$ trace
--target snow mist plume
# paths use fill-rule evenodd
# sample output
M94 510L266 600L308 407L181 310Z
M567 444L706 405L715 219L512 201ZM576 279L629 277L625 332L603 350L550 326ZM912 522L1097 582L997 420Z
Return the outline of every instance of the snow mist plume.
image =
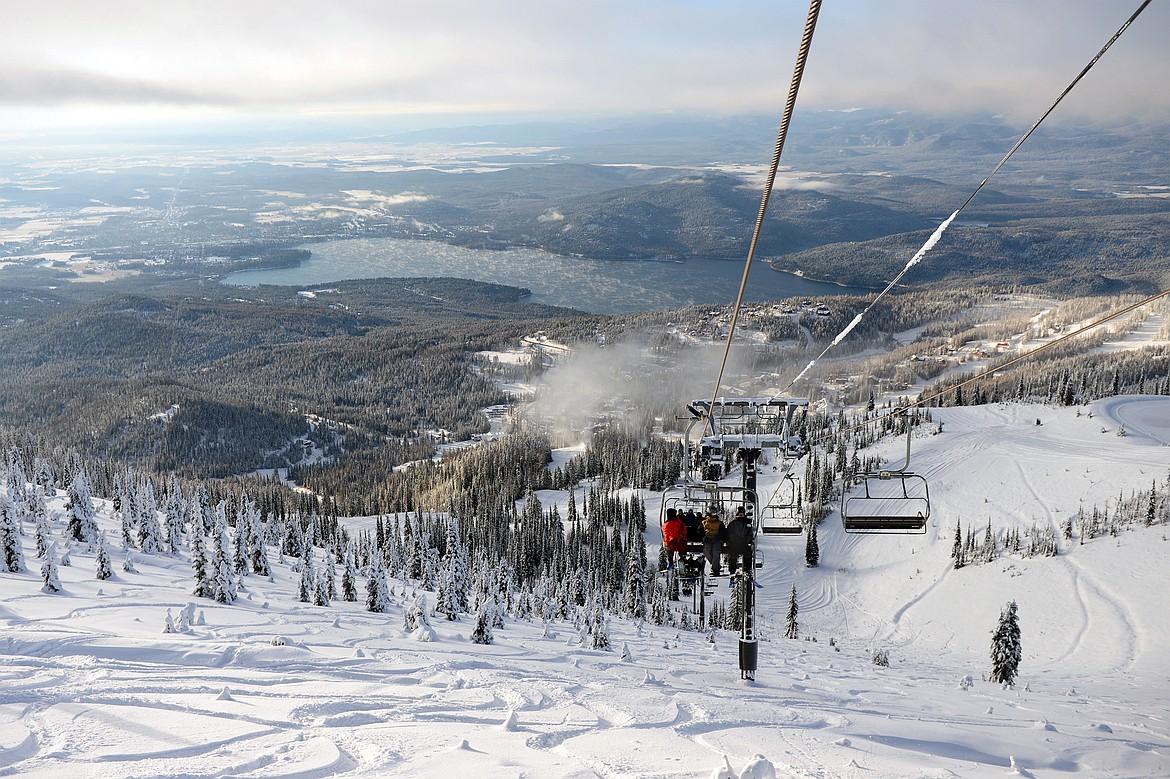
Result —
M636 423L646 420L646 414L672 419L692 400L709 395L722 351L717 343L654 345L638 340L575 347L571 357L547 371L538 381L535 400L524 415L553 435L575 443L583 441L595 423L617 419ZM742 355L733 350L733 360L728 373L734 376L744 370ZM635 409L642 409L637 419L632 415Z

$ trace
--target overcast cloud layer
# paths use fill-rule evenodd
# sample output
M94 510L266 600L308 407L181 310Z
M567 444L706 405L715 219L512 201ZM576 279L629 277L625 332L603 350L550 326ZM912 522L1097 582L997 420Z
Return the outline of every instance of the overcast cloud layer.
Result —
M157 116L315 113L319 114L540 115L690 111L715 114L774 113L783 102L807 6L803 0L593 0L579 3L471 0L306 2L243 0L232 2L89 2L19 3L8 0L0 29L0 122L11 130L68 122L137 121ZM928 2L924 0L825 0L800 101L803 108L893 107L911 109L980 111L1029 120L1042 111L1139 4L1139 0ZM1156 0L1061 109L1065 116L1169 118L1170 0Z

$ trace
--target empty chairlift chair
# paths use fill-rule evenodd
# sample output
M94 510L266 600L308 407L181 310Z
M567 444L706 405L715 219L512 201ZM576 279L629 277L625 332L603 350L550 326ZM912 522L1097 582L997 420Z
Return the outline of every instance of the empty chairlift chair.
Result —
M800 535L804 529L797 499L799 492L799 481L787 474L778 486L769 503L762 511L760 519L760 531L765 534L788 535Z
M849 533L868 533L903 534L924 533L930 513L929 488L925 477L908 470L910 459L910 431L908 425L906 459L901 468L876 471L858 474L856 486L852 490L847 486L843 489L841 511L844 530Z

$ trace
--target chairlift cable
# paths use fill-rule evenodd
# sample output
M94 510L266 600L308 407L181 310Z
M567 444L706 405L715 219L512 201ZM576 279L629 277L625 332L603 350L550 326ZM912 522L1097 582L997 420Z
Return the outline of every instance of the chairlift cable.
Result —
M818 356L808 363L805 367L779 394L788 391L818 362L849 333L880 300L896 286L907 273L941 238L943 233L951 223L974 199L1040 125L1054 110L1144 10L1152 0L1145 0L1105 44L1023 136L1017 142L957 210L944 220L926 242L904 267L886 286L824 349Z
M1165 289L1136 303L1106 315L1075 331L1068 333L999 365L991 367L977 375L945 389L907 404L892 413L904 413L913 408L924 406L948 393L979 381L1016 364L1032 357L1067 340L1087 333L1098 327L1170 294L1170 289Z
M1076 330L1063 335L1015 357L1003 363L992 366L980 373L928 396L924 396L892 410L888 413L869 419L862 423L835 432L851 433L891 417L903 416L910 410L926 406L945 395L978 382L1039 354L1068 340L1088 333L1100 326L1132 312L1161 298L1170 296L1170 287L1130 305L1105 315Z
M811 0L790 86L772 159L750 245L738 294L734 305L725 348L711 400L704 429L709 429L712 425L711 415L714 408L729 357L732 341L746 289L749 275L759 240L794 107L805 68L822 0Z

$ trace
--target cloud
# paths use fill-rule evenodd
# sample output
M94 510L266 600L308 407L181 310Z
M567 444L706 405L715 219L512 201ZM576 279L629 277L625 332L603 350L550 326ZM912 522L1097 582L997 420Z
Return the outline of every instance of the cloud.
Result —
M82 69L11 67L0 71L0 103L41 106L64 102L129 103L232 106L243 103L242 96L218 92L205 86L197 89L189 88L177 83L158 82L139 77L112 75Z
M564 114L696 111L718 114L774 112L782 105L805 12L802 5L754 0L678 0L668 3L597 0L588 3L446 0L410 4L357 0L327 6L306 0L242 0L238 3L105 1L99 4L78 1L29 5L7 16L0 34L0 107L90 104L117 106L168 105L211 106L229 109L329 113L429 113L483 110ZM1131 11L1127 5L1069 0L955 2L840 0L822 9L799 107L844 109L860 106L1036 115L1066 85ZM1168 59L1163 33L1170 24L1170 3L1153 4L1061 110L1066 113L1170 115L1164 82Z

